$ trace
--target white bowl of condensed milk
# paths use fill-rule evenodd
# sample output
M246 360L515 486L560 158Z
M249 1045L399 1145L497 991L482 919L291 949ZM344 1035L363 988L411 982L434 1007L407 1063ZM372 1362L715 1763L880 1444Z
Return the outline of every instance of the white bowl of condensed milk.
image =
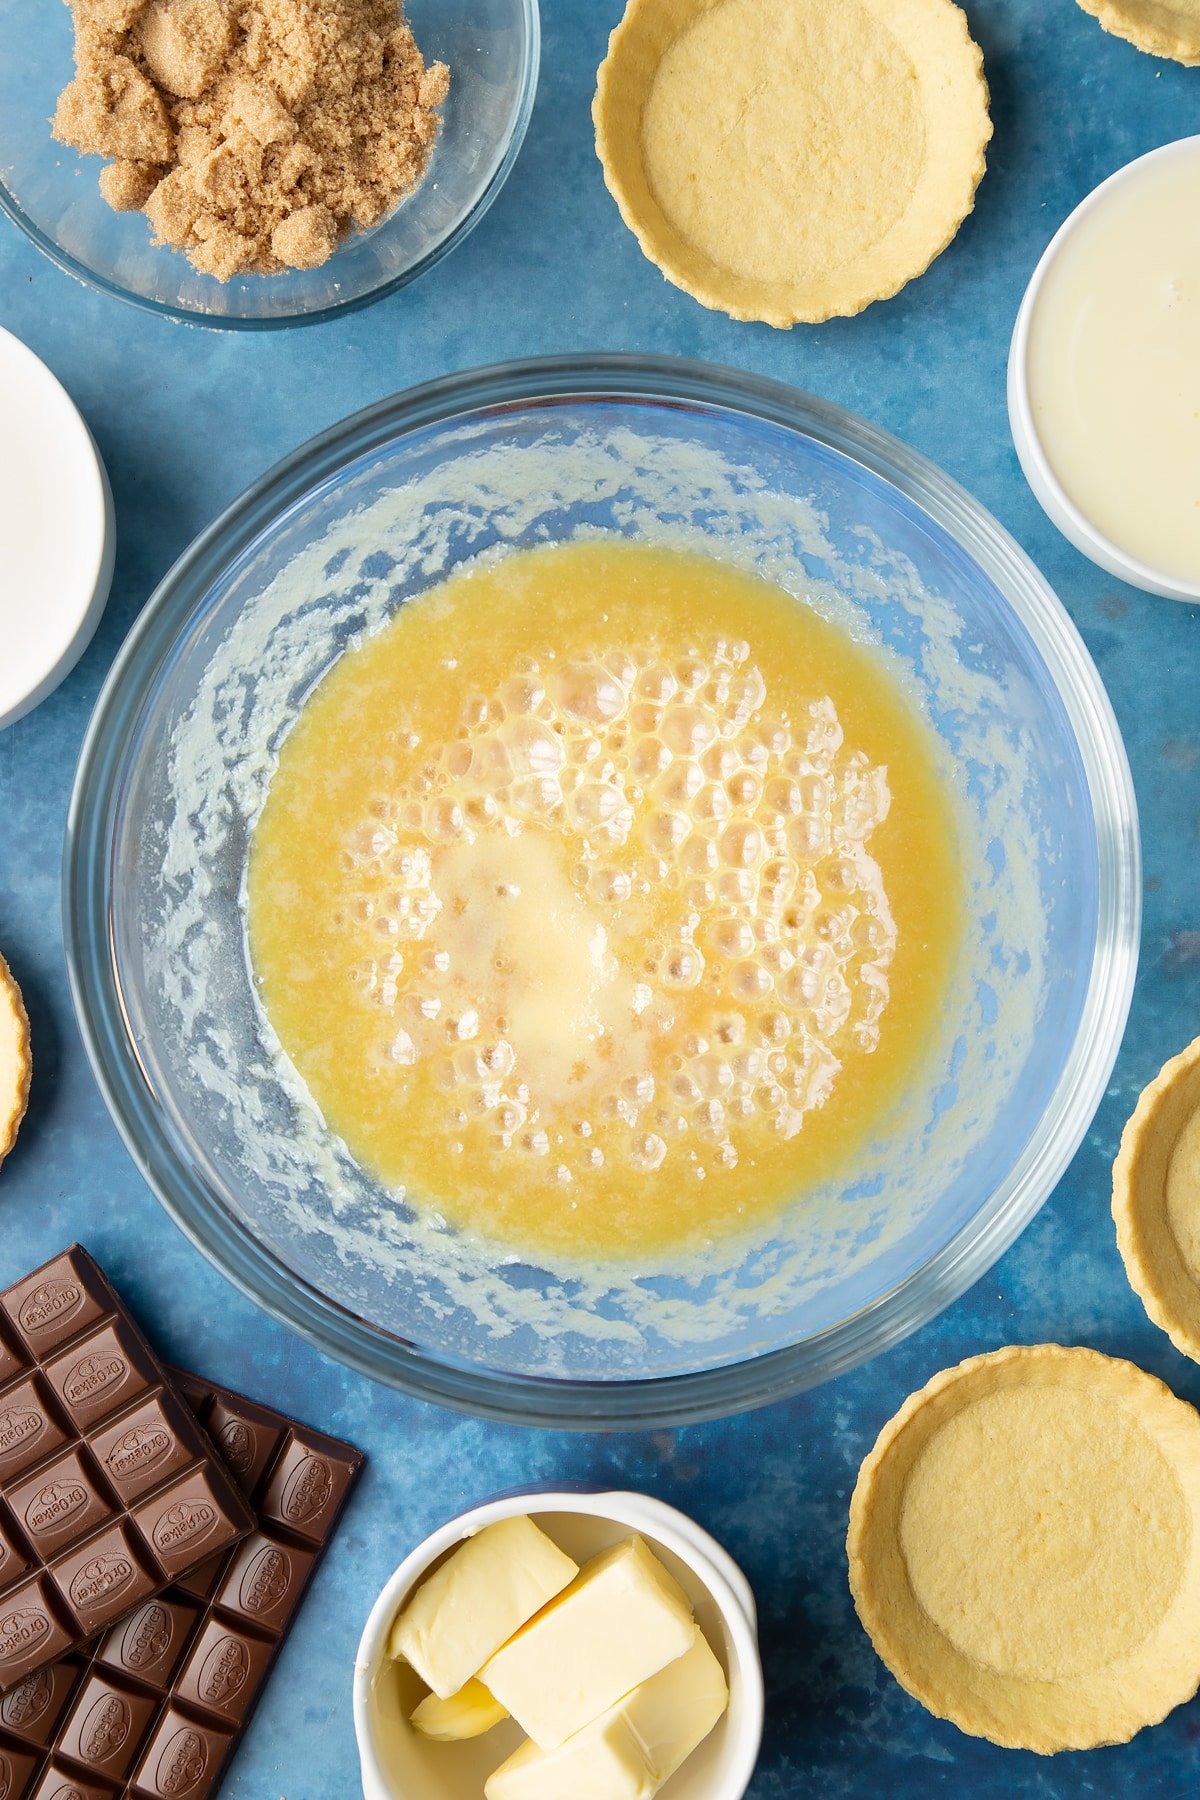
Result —
M1187 602L1200 600L1200 135L1163 146L1121 168L1088 195L1057 231L1033 274L1018 315L1008 365L1008 403L1014 442L1025 474L1043 509L1068 539L1099 567L1140 589Z

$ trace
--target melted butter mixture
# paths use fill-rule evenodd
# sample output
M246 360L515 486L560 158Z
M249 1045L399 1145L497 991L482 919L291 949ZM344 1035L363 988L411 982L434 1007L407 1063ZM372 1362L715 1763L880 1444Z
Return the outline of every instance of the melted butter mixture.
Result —
M333 666L287 737L253 841L248 884L250 951L266 1014L329 1124L382 1180L462 1226L526 1249L624 1257L705 1241L773 1213L847 1162L901 1093L932 1033L962 935L963 889L951 805L926 727L870 652L781 590L713 559L603 540L524 553L453 579L404 608L389 626Z

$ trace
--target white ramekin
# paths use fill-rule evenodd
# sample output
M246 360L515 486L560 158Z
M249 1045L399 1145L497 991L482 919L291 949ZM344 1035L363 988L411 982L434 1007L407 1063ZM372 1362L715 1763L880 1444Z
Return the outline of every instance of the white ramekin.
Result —
M56 377L22 341L0 328L0 604L0 730L24 716L50 694L72 670L93 636L108 597L114 568L115 526L112 494L100 454L85 421Z
M659 1500L629 1492L531 1489L498 1497L450 1520L415 1549L398 1568L375 1603L360 1641L354 1673L353 1706L366 1800L478 1800L485 1774L501 1757L485 1738L461 1747L426 1743L411 1731L395 1698L389 1700L388 1683L400 1678L385 1652L391 1625L410 1592L429 1569L454 1545L496 1520L524 1513L540 1519L548 1515L574 1515L567 1523L579 1538L571 1550L591 1554L631 1530L640 1533L664 1560L696 1606L697 1618L725 1667L730 1689L730 1707L712 1734L669 1784L671 1800L742 1800L757 1762L763 1723L764 1697L754 1598L747 1579L726 1551L687 1516Z
M1007 387L1010 424L1018 457L1030 486L1046 514L1071 543L1095 564L1122 580L1145 591L1189 603L1200 600L1200 583L1181 580L1140 560L1109 539L1087 517L1065 491L1051 465L1035 428L1028 386L1028 356L1033 313L1050 267L1079 225L1118 185L1123 184L1150 162L1169 159L1196 150L1200 137L1191 137L1168 144L1123 166L1098 186L1070 214L1050 242L1034 272L1019 309L1009 354Z

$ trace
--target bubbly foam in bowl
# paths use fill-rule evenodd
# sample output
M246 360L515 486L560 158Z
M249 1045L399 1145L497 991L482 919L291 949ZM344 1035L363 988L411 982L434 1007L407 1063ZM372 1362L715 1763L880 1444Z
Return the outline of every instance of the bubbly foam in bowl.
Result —
M243 522L239 539L186 578L187 604L167 629L172 578L113 676L81 767L67 903L78 936L87 871L106 882L111 936L72 950L73 972L88 1038L114 1108L175 1215L237 1280L337 1353L403 1385L492 1411L577 1421L722 1410L819 1378L910 1328L985 1268L1041 1200L1080 1138L1104 1085L1128 1000L1137 854L1127 770L1100 685L1057 602L998 529L926 465L912 465L940 485L934 515L888 478L889 441L815 406L795 426L768 413L797 410L796 398L762 383L762 417L697 379L688 406L659 394L540 392L508 405L437 413L406 429L374 421L369 444L292 483L287 506ZM257 1003L245 945L246 850L283 740L305 697L338 655L463 561L598 532L709 553L774 581L873 648L931 724L960 807L969 928L938 1042L854 1169L756 1232L657 1265L569 1260L539 1268L472 1238L365 1175L314 1110ZM803 953L838 896L800 911L765 837L807 828L803 798L784 786L747 788L709 833L717 860L695 880L777 882L780 919L793 909L795 1006L840 1005L836 979L806 989ZM557 781L572 737L606 733L604 689L622 670L559 673L563 734L515 703L500 727L506 766L527 783ZM762 991L761 950L734 939L708 949L742 965L756 1042L729 1046L719 1101L696 1068L676 1097L715 1138L732 1070L750 1104L788 1106L789 1084L762 1079L746 1050L768 1051L777 1001ZM686 732L701 765L722 751L703 693L635 691L625 696L646 729L624 729L622 754L645 761L663 731ZM624 1404L624 1382L712 1376L695 1397ZM867 773L840 880L871 884L860 842L871 799ZM569 794L580 832L621 835L621 816L592 816L583 780ZM1120 854L1097 831L1097 787L1117 787ZM666 946L651 988L691 978L685 946ZM472 803L466 772L443 771L436 798L451 808ZM424 867L394 885L397 906L420 906ZM654 1156L653 1131L634 1117L631 1158ZM662 831L700 795L663 794ZM122 701L120 756L97 755ZM731 648L725 696L753 673ZM714 790L754 768L744 759L704 780ZM1084 698L1063 691L1064 659L1078 662ZM456 1082L488 1080L471 1045ZM622 877L626 856L594 862L596 881ZM1020 576L1017 606L1002 589L1007 559ZM959 540L983 519L979 562ZM886 907L871 921L886 968ZM100 1028L94 997L109 984L113 1001ZM813 753L836 762L833 733ZM530 1151L512 1114L513 1151Z
M618 1029L621 1010L668 1030L679 997L697 988L708 964L721 969L730 1001L711 1034L680 1033L669 1078L646 1071L639 1043L627 1036L577 1103L559 1167L564 1184L603 1155L588 1113L596 1109L617 1127L619 1164L635 1172L660 1166L671 1137L697 1140L723 1165L737 1164L729 1122L759 1112L789 1138L828 1094L838 1064L833 1045L844 1029L866 1050L877 1043L896 931L878 868L865 842L887 811L886 771L846 754L832 701L815 701L796 732L779 718L756 721L766 690L746 644L736 643L672 669L615 658L543 671L536 658L493 701L470 695L466 709L479 720L470 742L450 745L427 778L429 793L376 800L351 849L359 891L347 925L365 953L351 975L385 1020L405 1020L384 1053L402 1064L438 1056L449 1131L481 1111L493 1114L500 1148L539 1158L551 1151L547 1133L528 1122L521 1077L532 1073L539 1091L569 1100L573 1066L611 1015ZM564 965L543 1000L514 991L474 919L458 928L454 902L481 886L498 934L517 903L530 940L523 963ZM640 932L641 910L661 884L683 888L669 923ZM578 859L565 877L547 843L546 828L565 835ZM632 904L625 943L598 921L605 909ZM475 971L472 992L446 994L451 967ZM431 848L399 846L400 829L425 835Z

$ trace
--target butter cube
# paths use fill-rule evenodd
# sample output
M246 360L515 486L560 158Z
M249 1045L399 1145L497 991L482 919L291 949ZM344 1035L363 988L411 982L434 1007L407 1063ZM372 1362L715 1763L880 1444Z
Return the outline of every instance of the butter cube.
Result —
M687 1597L641 1539L635 1536L593 1559L567 1588L513 1637L478 1672L483 1681L542 1751L552 1751L638 1685L691 1648L697 1631Z
M544 1753L528 1740L485 1782L485 1800L635 1800L651 1800L715 1726L728 1705L728 1691L722 1668L702 1634L697 1631L692 1648L553 1751Z
M445 1700L431 1693L419 1703L411 1715L411 1723L423 1736L437 1741L452 1742L467 1740L484 1734L509 1716L505 1710L480 1680L472 1678L455 1694Z
M437 1697L448 1700L481 1671L482 1665L528 1620L567 1586L578 1573L578 1565L552 1542L529 1517L519 1516L495 1522L464 1542L418 1589L396 1620L389 1641L389 1655L409 1662Z
M485 1800L640 1800L651 1800L658 1787L640 1746L623 1719L613 1717L620 1705L552 1751L544 1753L529 1739L488 1777L484 1789Z

